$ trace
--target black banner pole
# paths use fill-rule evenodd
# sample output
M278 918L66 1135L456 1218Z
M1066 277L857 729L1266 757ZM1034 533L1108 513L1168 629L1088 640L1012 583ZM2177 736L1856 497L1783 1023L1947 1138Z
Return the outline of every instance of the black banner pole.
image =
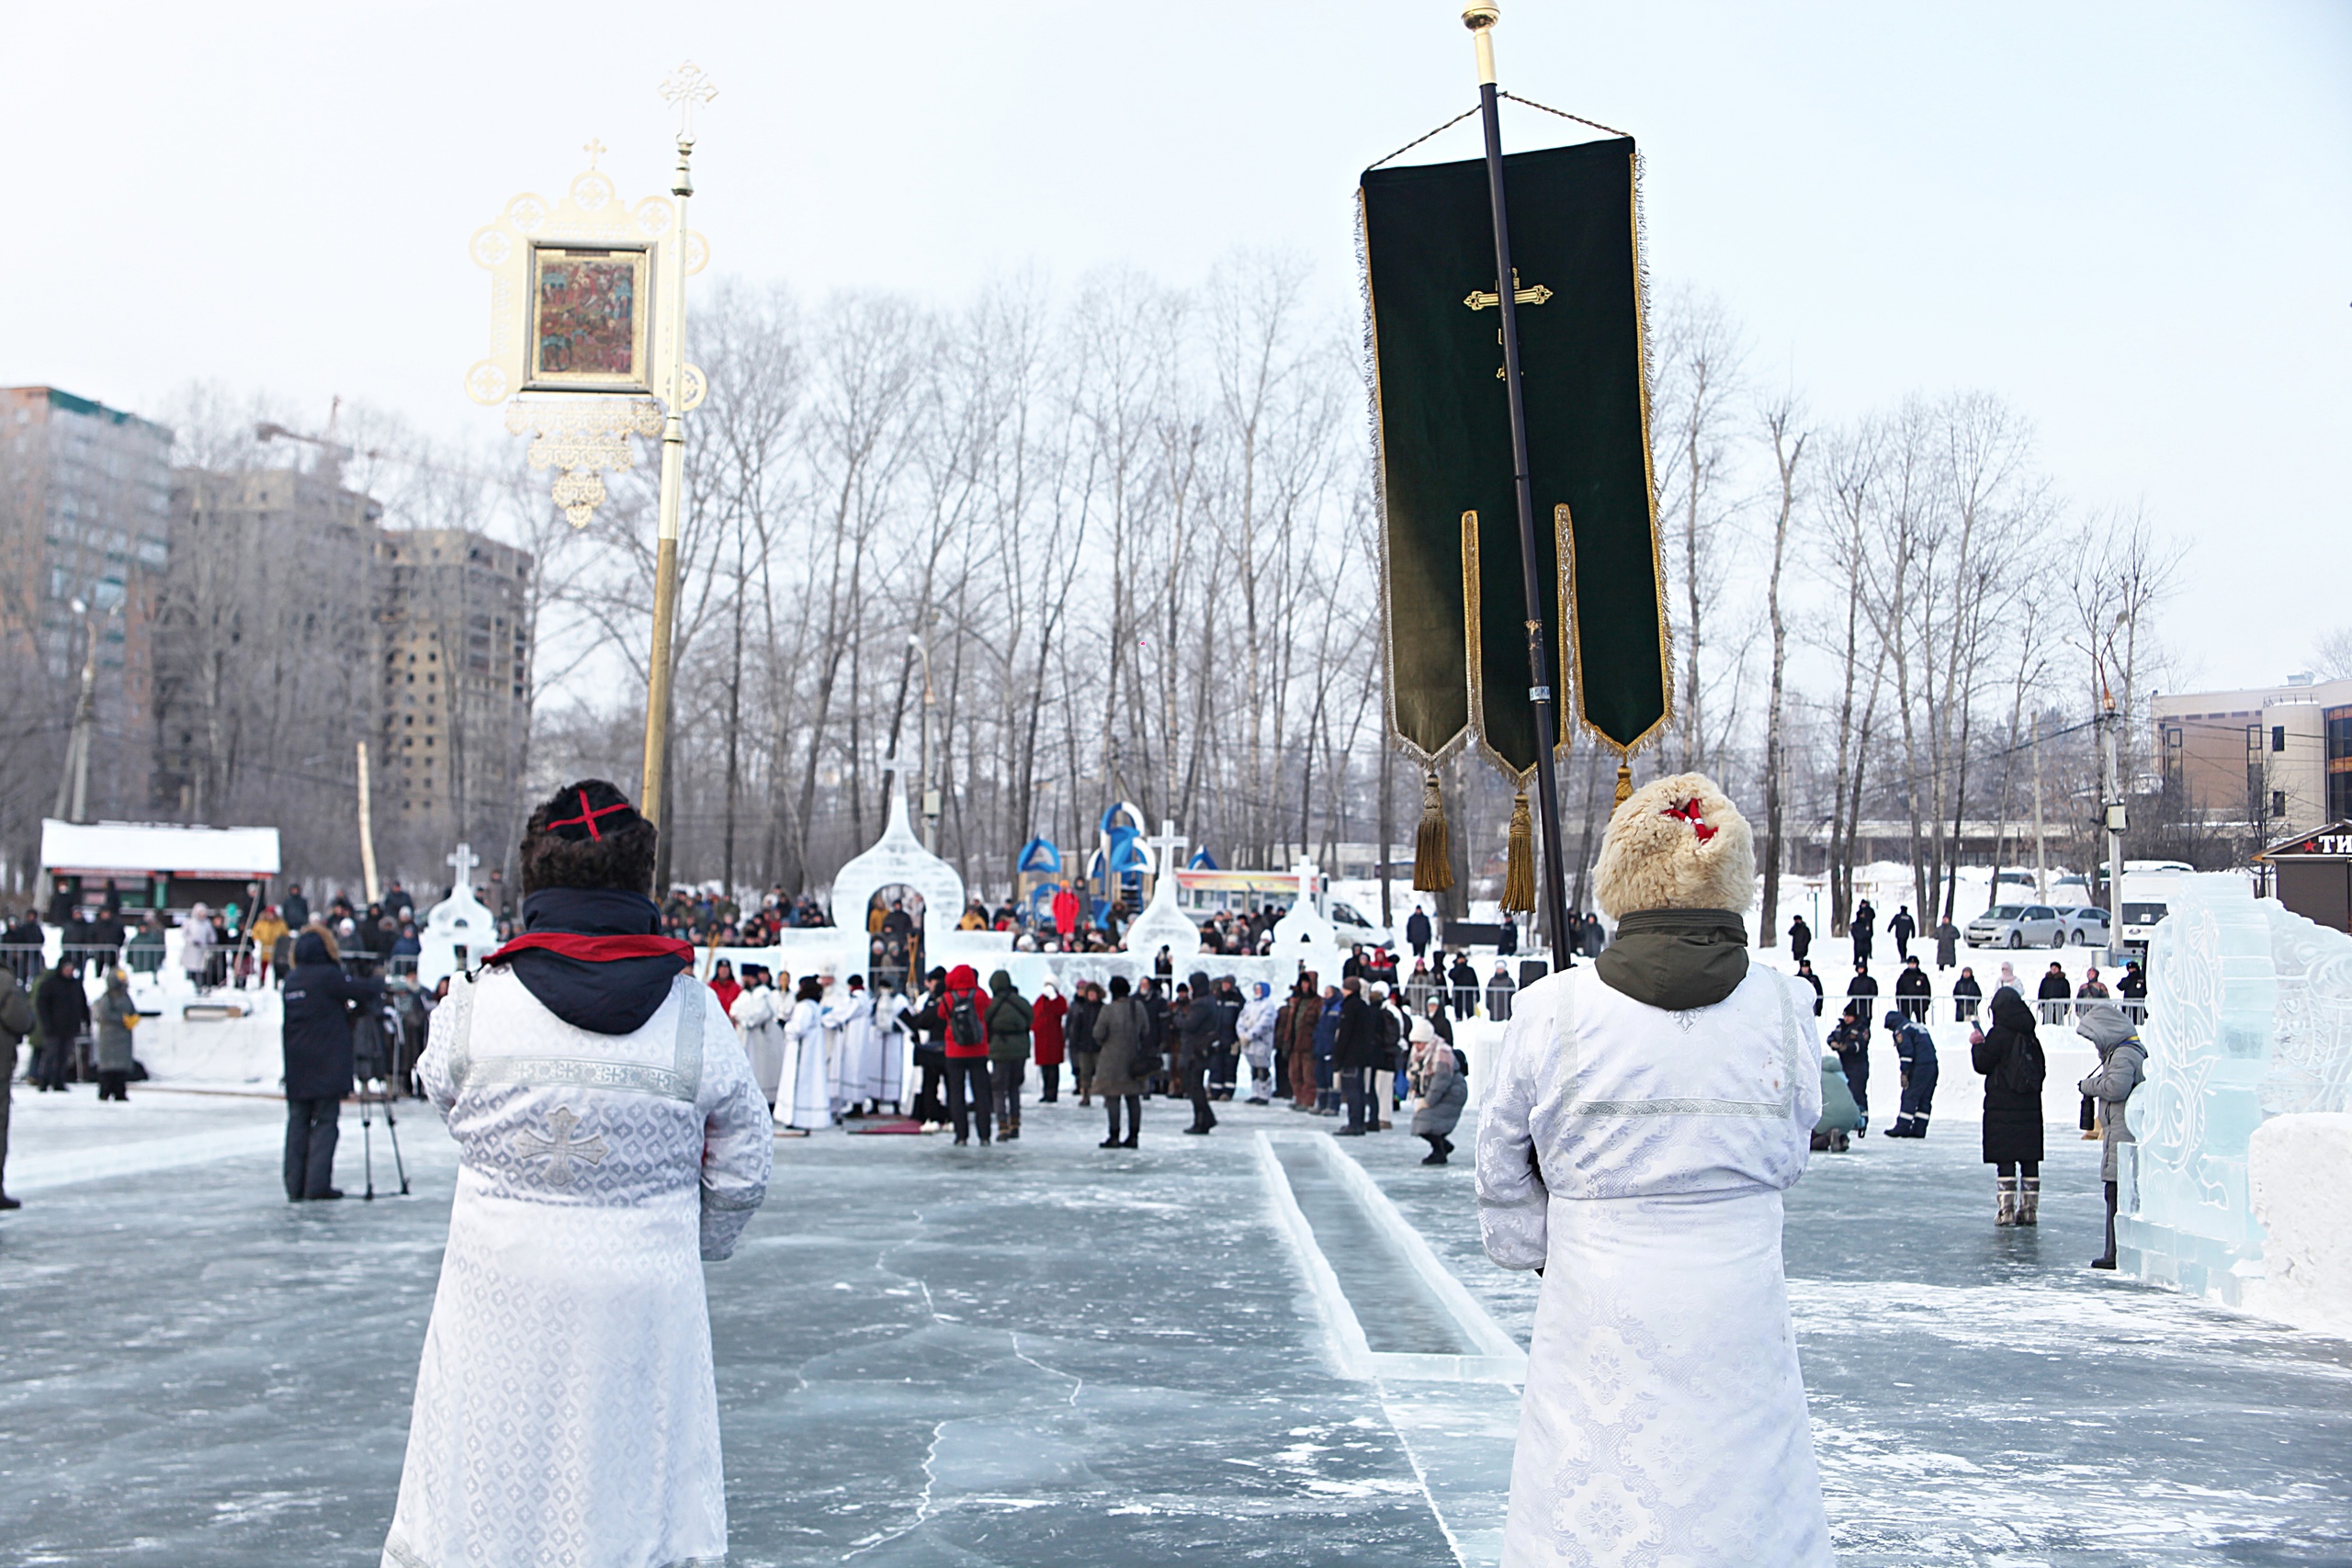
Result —
M1474 4L1465 7L1463 19L1476 39L1482 114L1497 264L1497 287L1515 471L1518 525L1521 556L1532 702L1536 734L1538 800L1544 852L1544 904L1555 970L1573 966L1574 945L1566 920L1565 873L1558 809L1555 750L1558 734L1556 696L1547 676L1543 592L1537 578L1537 552L1516 309L1518 287L1510 258L1497 90L1490 32L1499 16L1497 6Z

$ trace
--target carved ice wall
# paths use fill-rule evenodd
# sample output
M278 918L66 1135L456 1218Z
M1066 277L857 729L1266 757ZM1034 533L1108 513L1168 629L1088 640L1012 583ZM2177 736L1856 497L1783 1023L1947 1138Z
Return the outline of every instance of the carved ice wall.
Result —
M2145 1279L2247 1309L2265 1311L2266 1233L2256 1190L2292 1181L2294 1173L2267 1170L2250 1182L2250 1146L2256 1130L2271 1118L2345 1111L2352 1099L2352 939L2292 914L2274 900L2257 900L2239 875L2188 876L2151 947L2147 1079L2132 1100L2127 1117L2137 1139L2136 1179L2127 1186L2118 1232L2122 1268ZM2292 1150L2302 1143L2273 1138L2264 1147ZM2298 1235L2298 1250L2332 1242Z

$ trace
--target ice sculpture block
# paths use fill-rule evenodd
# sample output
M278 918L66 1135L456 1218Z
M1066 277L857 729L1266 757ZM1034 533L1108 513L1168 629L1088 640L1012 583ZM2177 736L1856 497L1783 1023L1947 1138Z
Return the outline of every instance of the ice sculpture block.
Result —
M2186 876L2150 950L2146 1080L2128 1104L2128 1120L2138 1144L2117 1228L2121 1269L2234 1306L2260 1310L2265 1235L2248 1195L2248 1145L2255 1130L2272 1115L2343 1110L2352 1070L2352 1031L2347 1031L2347 999L2352 999L2352 940L2256 897L2244 877L2228 874Z

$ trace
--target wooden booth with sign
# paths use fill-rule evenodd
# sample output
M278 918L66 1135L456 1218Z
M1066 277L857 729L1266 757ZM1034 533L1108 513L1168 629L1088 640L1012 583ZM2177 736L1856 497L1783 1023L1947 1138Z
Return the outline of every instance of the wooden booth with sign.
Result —
M229 828L109 822L77 824L49 818L42 823L41 869L50 887L51 923L59 923L74 907L102 907L110 889L123 910L184 911L198 901L219 908L233 902L247 910L266 898L280 868L278 830L274 828Z
M2289 910L2337 931L2352 932L2352 819L2343 819L2316 831L2273 843L2255 858L2270 871L2276 896Z

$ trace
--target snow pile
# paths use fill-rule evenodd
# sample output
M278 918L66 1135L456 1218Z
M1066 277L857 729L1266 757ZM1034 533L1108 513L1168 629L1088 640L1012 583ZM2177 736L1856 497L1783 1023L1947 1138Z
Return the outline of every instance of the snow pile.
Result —
M2250 1196L2254 1213L2267 1233L2264 1249L2267 1273L2259 1291L2248 1292L2248 1304L2255 1310L2305 1329L2352 1337L2352 1223L2347 1220L2342 1195L2352 1189L2352 1113L2307 1112L2273 1117L2254 1133L2248 1150Z
M133 1053L156 1082L243 1088L275 1093L283 1076L281 994L275 989L215 988L199 996L179 969L168 965L156 974L132 976L132 998L144 1016L133 1032Z

